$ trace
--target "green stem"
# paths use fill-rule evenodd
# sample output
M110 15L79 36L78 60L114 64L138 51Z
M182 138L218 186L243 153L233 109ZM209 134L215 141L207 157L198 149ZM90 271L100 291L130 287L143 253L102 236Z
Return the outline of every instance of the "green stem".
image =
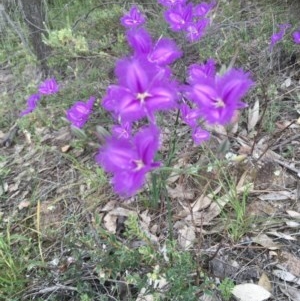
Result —
M171 142L169 155L166 162L166 167L169 167L171 165L173 157L174 157L176 144L176 132L178 124L180 112L180 110L178 109L175 122L174 129L172 136L172 138Z

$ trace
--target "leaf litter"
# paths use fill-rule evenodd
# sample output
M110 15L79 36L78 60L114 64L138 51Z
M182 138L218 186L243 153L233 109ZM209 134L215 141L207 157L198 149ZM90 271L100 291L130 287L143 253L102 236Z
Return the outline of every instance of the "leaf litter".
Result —
M203 154L198 155L198 163L194 156L186 156L193 147L188 142L182 152L184 158L174 164L174 171L168 179L168 190L174 206L172 213L174 226L175 237L181 249L200 252L211 256L211 274L216 277L231 277L236 283L235 292L241 300L251 301L248 296L252 295L254 301L265 300L270 297L270 282L274 286L278 285L283 293L294 301L300 301L299 293L295 285L299 285L299 231L300 207L297 189L299 152L286 159L282 154L287 146L295 145L297 138L292 139L300 127L295 124L289 126L293 120L291 115L289 119L276 121L275 143L268 138L252 140L248 134L242 135L243 131L257 133L259 129L263 107L263 101L257 98L249 109L246 129L239 129L233 126L231 130L218 127L213 128L218 143L226 136L225 150L228 146L227 136L236 132L236 137L230 141L229 147L233 154L241 155L243 159L225 167L232 170L238 197L247 192L247 212L256 218L242 239L232 242L223 223L222 211L230 205L230 193L226 193L218 181L222 175L210 173L207 179L197 185L189 177L185 177L179 170L196 163L207 167ZM64 154L72 154L88 165L94 163L81 151L72 149L70 145L71 135L69 127L64 127L57 131L50 131L45 128L36 128L36 133L48 149L42 150L35 146L33 135L29 132L21 132L16 144L11 144L0 150L6 161L1 162L1 171L9 165L10 173L4 177L5 182L0 191L0 197L5 199L1 204L2 221L6 220L9 213L16 224L36 214L36 200L41 200L41 231L46 243L52 246L53 252L67 258L68 247L59 245L49 233L49 228L61 229L61 234L71 232L70 227L80 231L74 223L69 226L64 222L74 215L83 216L91 212L93 217L99 214L103 227L111 233L118 234L119 220L124 224L129 215L137 216L141 227L153 241L159 244L166 237L166 209L162 199L160 211L149 210L134 204L124 205L114 196L109 200L109 189L105 188L106 198L104 203L100 201L101 189L92 191L82 180L79 172ZM294 85L294 78L288 77L280 81L283 89L291 89ZM153 296L146 293L146 289L140 291L137 300L153 300ZM48 291L60 290L59 286L50 286L39 290L42 294ZM32 286L45 285L38 279L33 279ZM200 169L199 173L207 177L207 173ZM212 297L204 300L221 300ZM0 140L6 135L1 131ZM249 281L255 281L262 289ZM195 148L193 152L197 154L200 150ZM199 246L199 233L202 241ZM69 290L74 287L68 284ZM256 203L255 210L251 206ZM86 275L91 275L92 269ZM245 274L240 273L244 268ZM279 263L274 263L275 258ZM17 226L15 232L19 231Z

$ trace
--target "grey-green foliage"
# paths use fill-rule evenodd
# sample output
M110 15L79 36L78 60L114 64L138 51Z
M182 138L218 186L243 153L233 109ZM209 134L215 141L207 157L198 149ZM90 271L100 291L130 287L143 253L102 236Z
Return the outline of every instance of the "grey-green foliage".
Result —
M228 278L224 278L218 287L219 290L224 301L229 301L232 295L232 291L235 285L233 281L234 280L232 280Z

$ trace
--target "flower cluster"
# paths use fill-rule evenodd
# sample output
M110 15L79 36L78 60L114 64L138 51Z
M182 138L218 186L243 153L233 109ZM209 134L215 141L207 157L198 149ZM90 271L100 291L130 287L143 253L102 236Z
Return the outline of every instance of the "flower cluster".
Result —
M111 135L106 137L105 144L100 148L95 160L104 170L112 175L112 182L115 192L124 197L132 196L145 184L147 173L163 165L154 159L161 146L160 130L156 120L156 112L178 110L183 121L190 128L193 141L197 145L208 139L211 134L205 130L205 124L216 124L225 125L236 118L237 110L242 109L248 106L241 100L254 84L249 73L239 69L231 68L221 74L217 73L216 63L213 59L209 59L203 64L193 64L187 67L186 83L182 84L173 77L171 65L184 54L172 39L161 37L155 41L144 26L146 19L136 5L119 20L126 29L126 40L132 51L130 55L117 61L115 68L116 83L108 86L102 102L103 108L111 113L114 123L111 128ZM204 2L194 5L186 0L158 0L166 9L164 15L165 19L172 30L185 32L187 39L192 42L199 40L203 35L206 27L211 21L206 17L214 7L216 2L208 3ZM86 102L78 101L66 112L66 116L73 126L79 128L83 127L89 118L96 100L92 95ZM19 114L23 116L35 110L42 96L54 94L60 90L55 78L50 78L41 83L37 93L30 95L27 101L27 108ZM270 42L270 49L283 38L291 24L281 24L278 32L272 35ZM300 31L296 30L292 35L294 43L300 44Z
M240 69L230 69L222 75L217 74L214 60L210 59L204 64L194 64L189 67L188 72L188 86L185 87L185 95L188 100L189 98L189 104L185 103L181 104L181 115L185 123L192 128L192 136L196 145L209 138L209 133L199 127L200 119L211 124L216 123L223 125L229 123L234 116L236 110L244 108L247 106L240 100L242 98L253 84L249 74Z
M133 50L131 56L120 59L116 64L115 73L117 80L116 84L109 86L103 99L102 107L111 113L116 123L112 128L112 135L106 140L106 145L101 148L96 158L97 162L108 172L113 174L112 182L117 193L124 196L131 196L143 185L147 172L160 166L160 162L155 162L154 158L159 148L159 130L156 124L155 112L166 111L178 107L179 85L172 77L172 73L169 65L179 58L182 54L174 41L166 38L161 38L154 42L146 29L137 25L143 25L145 18L137 8L133 7L128 14L121 18L121 22L127 29L126 35L127 41ZM138 124L141 119L147 120L149 125L139 129ZM136 133L132 132L133 127Z
M42 95L49 95L56 94L59 90L59 86L56 81L55 78L50 78L52 79L48 79L41 83L38 89L38 92L33 94L28 97L27 102L27 108L20 113L20 116L24 116L34 111L36 108L40 100Z
M189 83L190 85L187 92L189 97L199 108L201 116L203 116L207 122L211 123L226 124L231 120L236 110L241 108L245 108L246 105L240 101L252 85L253 84L249 74L244 72L243 70L233 69L229 70L221 76L215 73L215 65L213 60L209 60L206 64L198 65L192 65L189 70Z
M272 50L275 45L283 39L286 34L287 29L288 29L292 26L289 24L279 24L278 27L279 27L279 31L273 34L270 39L270 50ZM295 44L300 44L300 30L299 30L292 32L292 39Z
M287 29L291 27L291 25L289 24L280 24L279 26L278 24L279 30L279 31L273 34L270 39L270 49L272 50L275 44L282 40L285 34Z
M249 74L237 69L231 69L221 76L216 73L215 62L211 59L204 64L193 64L188 69L188 85L183 85L173 79L172 72L170 65L182 56L182 52L173 40L163 37L154 42L146 28L139 26L145 23L145 18L135 5L126 15L121 18L121 22L127 29L126 35L127 41L132 50L132 54L118 61L115 68L116 84L109 86L103 99L102 106L112 114L115 124L111 129L112 133L106 140L105 145L100 148L96 161L108 172L112 174L112 183L116 192L121 195L127 197L136 193L145 182L146 174L153 169L157 168L162 164L154 159L160 145L160 131L157 125L155 116L157 111L168 111L176 108L180 110L183 121L191 127L192 137L196 145L209 138L209 133L200 126L203 122L224 124L230 121L236 110L247 106L240 100L253 84ZM195 18L204 18L214 5L202 3L194 7L183 0L160 0L159 2L168 8L166 14L171 22L174 30L186 30L189 35L189 26L194 26ZM140 123L149 125L140 127Z
M205 32L206 27L209 25L210 21L207 17L208 14L212 9L215 5L215 3L209 3L203 2L194 6L192 3L186 3L186 0L159 0L158 2L167 8L164 14L165 19L168 24L173 31L185 31L187 39L191 42L194 42L201 39Z

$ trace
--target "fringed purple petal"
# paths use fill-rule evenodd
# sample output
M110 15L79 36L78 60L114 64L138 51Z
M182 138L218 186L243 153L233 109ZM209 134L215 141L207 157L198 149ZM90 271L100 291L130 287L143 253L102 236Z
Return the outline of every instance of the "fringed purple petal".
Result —
M133 170L135 167L133 160L138 160L137 154L132 145L130 141L125 139L118 139L115 137L108 138L105 146L100 149L98 154L96 157L96 162L103 167L105 171L113 173L117 173L121 171L128 171Z
M176 60L182 56L182 51L180 51L176 43L172 40L165 38L160 38L149 55L148 58L150 62L153 62L159 65L164 66L172 63Z
M93 96L86 102L78 101L66 112L66 118L71 122L73 126L80 128L83 127L88 120L90 115L92 112L93 105L96 100Z
M215 61L212 59L208 59L206 63L204 64L193 64L189 66L188 71L188 82L191 83L196 83L204 78L214 78L216 74L215 65Z
M206 27L209 25L210 20L205 18L194 22L190 23L186 26L185 30L187 34L187 38L190 42L194 42L199 40L204 36Z
M198 145L202 143L204 141L209 140L210 137L210 133L204 130L200 127L194 127L192 133L192 137L195 144Z
M29 96L27 100L27 108L20 113L19 116L21 117L26 115L30 113L36 109L37 105L40 100L41 96L38 94L33 94Z
M136 29L128 30L126 36L127 36L127 40L129 44L134 50L136 55L146 55L151 51L152 47L152 39L150 35L147 30L141 27Z
M120 20L122 25L125 27L129 28L136 27L145 23L145 18L136 6L133 6L128 13L123 16Z
M292 35L294 43L299 44L300 44L300 29L299 31L295 31Z
M187 4L189 5L177 5L169 9L164 13L165 19L170 26L171 29L175 31L179 31L184 29L191 21L192 23L193 12L193 8L192 3Z
M133 93L143 93L147 88L149 84L149 74L151 70L147 69L150 67L154 68L148 64L137 59L122 59L117 63L116 68L116 74L119 80L119 84L129 89Z
M232 69L225 74L220 78L217 79L217 87L220 92L220 96L223 100L226 105L235 106L233 107L238 108L241 99L248 91L254 84L250 77L250 73L246 73L242 70Z
M41 83L38 90L41 94L49 95L57 93L59 91L59 87L55 79L56 78L50 78L52 79L48 79Z
M182 4L181 5L185 4L187 0L158 0L159 3L166 7L171 8L169 7L174 7L174 6L178 5Z
M159 147L159 131L157 127L155 126L151 126L147 128L144 128L137 133L135 137L135 142L137 149L138 154L144 164L149 166L153 163L154 159L154 157Z

